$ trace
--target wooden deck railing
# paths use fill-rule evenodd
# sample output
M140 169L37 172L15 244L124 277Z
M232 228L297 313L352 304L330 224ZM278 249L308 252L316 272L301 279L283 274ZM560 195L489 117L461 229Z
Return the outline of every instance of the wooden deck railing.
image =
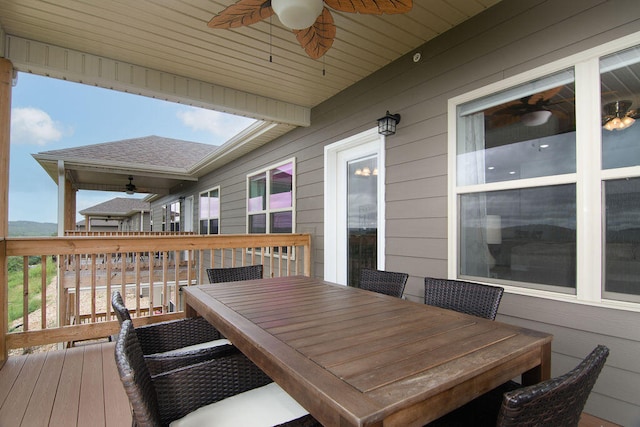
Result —
M184 286L208 283L206 268L264 264L264 277L311 274L310 234L236 235L203 236L197 235L137 235L133 236L76 236L41 238L8 238L4 241L6 257L23 257L22 284L12 285L21 287L23 301L14 303L23 315L9 325L9 331L5 337L5 349L14 349L100 338L116 333L118 329L110 304L110 294L119 289L135 318L135 324L146 324L183 317L180 288ZM38 281L29 278L29 257L39 257L43 273ZM55 274L46 274L46 265L56 264ZM8 305L0 308L5 316L9 309Z

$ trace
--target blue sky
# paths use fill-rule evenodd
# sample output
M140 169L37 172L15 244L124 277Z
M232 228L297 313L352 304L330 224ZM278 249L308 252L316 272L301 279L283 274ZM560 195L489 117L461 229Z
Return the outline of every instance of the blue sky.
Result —
M12 90L12 101L9 201L9 221L20 220L57 223L57 185L34 159L32 153L153 135L216 145L220 145L251 123L250 119L154 99L61 80L19 73L17 85ZM124 193L81 191L77 193L77 211L117 197L129 197Z

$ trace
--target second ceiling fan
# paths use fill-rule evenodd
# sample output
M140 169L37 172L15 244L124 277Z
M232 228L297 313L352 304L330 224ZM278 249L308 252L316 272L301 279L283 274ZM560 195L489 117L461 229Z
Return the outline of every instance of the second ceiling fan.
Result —
M208 26L212 28L234 28L253 24L276 14L282 23L293 31L298 41L310 58L317 59L324 55L331 47L337 31L329 8L341 12L368 14L397 14L409 12L412 8L412 0L267 0L240 0L225 9L209 21Z

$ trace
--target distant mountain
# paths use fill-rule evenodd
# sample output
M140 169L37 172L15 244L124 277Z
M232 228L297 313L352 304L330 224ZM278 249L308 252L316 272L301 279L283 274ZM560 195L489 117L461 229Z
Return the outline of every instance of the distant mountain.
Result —
M57 235L57 223L43 223L27 221L9 221L8 226L8 233L10 237L44 237Z

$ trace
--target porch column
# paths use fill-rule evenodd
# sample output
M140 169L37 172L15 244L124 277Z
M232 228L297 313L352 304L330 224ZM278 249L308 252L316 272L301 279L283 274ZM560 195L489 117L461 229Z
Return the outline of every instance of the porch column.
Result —
M65 225L64 230L75 230L76 220L76 194L77 192L72 183L69 179L65 179L64 209L64 223Z
M64 161L58 159L58 236L63 237L66 230L75 230L76 190L73 186L70 180L66 179L66 173Z
M7 359L8 353L6 343L6 337L8 330L8 292L7 261L5 239L8 235L8 207L9 175L10 137L11 99L13 71L12 63L5 58L0 58L0 217L0 239L1 243L0 250L0 368L2 367Z

